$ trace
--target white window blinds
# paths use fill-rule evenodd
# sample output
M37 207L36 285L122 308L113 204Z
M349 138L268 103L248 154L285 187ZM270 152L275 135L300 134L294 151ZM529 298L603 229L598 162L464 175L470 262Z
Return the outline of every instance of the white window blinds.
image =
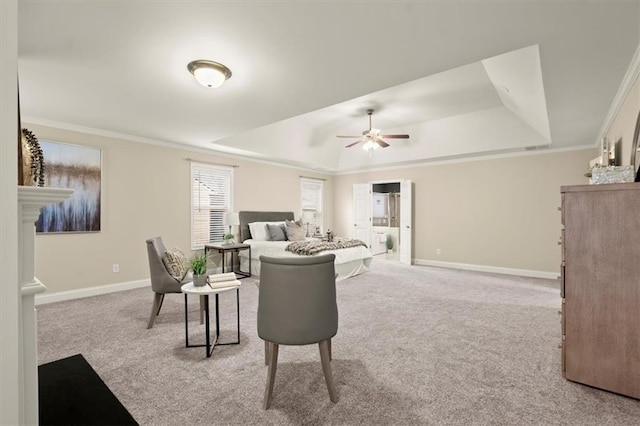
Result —
M192 232L191 245L193 250L202 249L206 243L222 241L225 230L223 223L224 212L232 211L232 196L233 168L192 162L191 167L191 226Z
M301 218L305 229L308 225L310 235L315 233L316 227L322 228L322 211L323 187L323 180L305 178L301 178L301 201L302 211ZM322 233L322 229L318 230Z

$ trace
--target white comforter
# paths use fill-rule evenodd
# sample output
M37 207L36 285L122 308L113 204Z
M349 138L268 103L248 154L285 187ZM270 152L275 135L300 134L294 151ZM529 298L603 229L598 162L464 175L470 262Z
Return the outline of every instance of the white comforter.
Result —
M288 241L259 241L250 239L243 243L251 245L252 258L257 259L261 255L280 257L299 257L300 255L284 250L292 242ZM335 262L336 265L373 257L369 249L363 246L356 247L334 250L328 250L320 252L323 254L333 253L336 257Z
M334 253L336 257L334 262L337 275L336 281L340 281L353 276L358 275L368 270L373 259L372 254L368 248L360 246L342 249L321 251L321 254ZM243 242L251 246L251 273L256 276L260 275L261 264L258 257L262 255L277 257L297 257L302 255L295 254L285 250L290 241L262 241L249 239ZM247 271L249 267L248 251L244 250L239 252L241 270Z

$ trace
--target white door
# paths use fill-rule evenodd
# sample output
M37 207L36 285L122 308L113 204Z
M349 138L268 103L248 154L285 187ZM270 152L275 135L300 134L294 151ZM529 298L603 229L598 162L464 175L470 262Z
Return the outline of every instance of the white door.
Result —
M371 211L372 207L371 198L371 185L367 183L368 184L353 184L353 224L354 228L353 233L353 237L362 241L369 247L371 247Z
M410 265L412 264L412 185L411 180L403 180L401 183L401 193L400 234L400 262Z

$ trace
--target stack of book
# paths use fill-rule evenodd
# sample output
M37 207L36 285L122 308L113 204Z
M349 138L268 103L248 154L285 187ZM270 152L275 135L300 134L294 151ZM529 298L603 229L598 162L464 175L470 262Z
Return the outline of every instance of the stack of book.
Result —
M238 286L241 284L239 280L237 280L235 273L231 272L232 273L215 274L207 276L207 284L212 288L218 288Z

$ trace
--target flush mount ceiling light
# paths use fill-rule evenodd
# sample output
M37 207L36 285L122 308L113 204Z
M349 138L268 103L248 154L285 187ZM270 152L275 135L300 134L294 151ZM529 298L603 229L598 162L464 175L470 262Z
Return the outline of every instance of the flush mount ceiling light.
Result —
M216 88L221 86L225 80L229 79L232 75L231 70L224 65L210 60L196 60L189 63L187 67L189 71L193 74L197 81L202 85L209 88Z

